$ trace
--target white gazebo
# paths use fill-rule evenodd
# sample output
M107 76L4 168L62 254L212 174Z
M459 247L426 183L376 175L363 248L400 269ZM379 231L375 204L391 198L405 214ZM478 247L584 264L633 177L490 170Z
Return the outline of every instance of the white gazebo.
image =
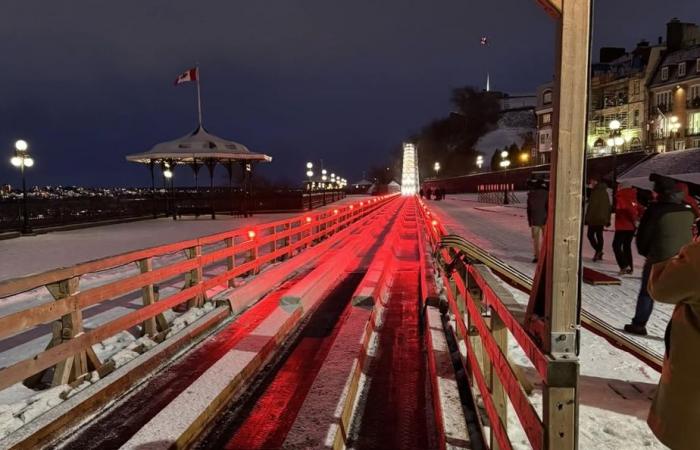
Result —
M243 171L242 186L245 197L249 197L251 192L251 179L256 163L269 162L273 159L265 154L252 152L242 144L213 135L200 125L194 132L175 140L159 143L147 151L126 156L126 160L149 165L151 175L152 187L155 191L155 167L159 166L165 175L167 169L173 171L177 165L188 165L193 171L195 179L195 185L198 186L198 170L203 166L207 166L210 176L210 187L213 187L214 171L217 164L223 165L227 169L229 177L229 187L232 187L234 168L239 164Z

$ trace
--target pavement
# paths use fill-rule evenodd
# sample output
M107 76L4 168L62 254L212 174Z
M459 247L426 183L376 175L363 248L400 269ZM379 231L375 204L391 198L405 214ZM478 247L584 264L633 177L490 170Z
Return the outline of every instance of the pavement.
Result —
M534 276L536 265L532 263L533 253L532 246L524 202L507 206L479 203L476 194L448 195L444 201L429 201L428 205L437 214L450 233L457 234L478 245L527 275ZM583 308L622 332L623 325L629 323L634 313L644 259L634 250L634 274L620 277L612 249L613 229L608 229L604 234L605 246L603 261L592 262L593 251L585 237L583 244L583 261L585 266L620 279L622 285L614 286L595 286L584 284L582 288L582 296ZM672 305L657 304L647 326L649 337L627 336L660 355L664 352L663 336L673 309ZM517 196L523 200L525 196L521 193Z

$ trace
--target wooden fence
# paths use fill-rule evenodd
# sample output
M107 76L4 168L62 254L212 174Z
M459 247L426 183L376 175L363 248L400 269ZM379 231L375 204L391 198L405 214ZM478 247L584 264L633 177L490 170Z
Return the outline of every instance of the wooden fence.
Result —
M51 384L56 385L75 381L87 376L91 370L100 370L103 363L93 351L92 346L122 331L138 326L142 334L156 339L163 338L169 326L163 313L176 307L190 308L204 304L211 290L232 287L236 277L257 273L263 266L292 256L297 252L326 238L372 212L396 196L383 196L303 214L289 219L257 225L199 238L126 253L42 273L0 282L0 300L45 287L55 300L0 316L0 341L52 322L52 337L46 349L0 369L0 390L24 380L28 384L38 384L52 367ZM112 301L139 290L142 298L142 307L90 329L84 328L83 315L87 308ZM134 264L138 267L138 273L82 290L80 286L81 277ZM183 283L178 291L163 298L157 298L158 284L178 280ZM183 252L186 258L154 267L154 259ZM220 272L209 274L215 266L224 266Z
M576 419L573 415L567 420L554 425L543 420L528 396L532 389L532 384L522 372L520 367L512 362L508 345L509 333L530 362L544 390L550 390L549 395L556 395L558 389L569 389L570 378L576 379L576 374L560 373L556 374L561 385L550 385L556 362L542 351L525 329L523 323L526 306L516 302L511 293L500 283L486 266L468 257L447 237L445 228L421 201L421 213L428 224L429 238L441 264L445 268L441 276L445 289L449 310L454 318L455 336L466 349L466 355L462 355L462 362L471 384L475 385L483 401L486 416L481 425L488 424L490 432L490 448L504 450L513 448L508 432L508 399L533 449L552 449L569 448L558 443L570 441L576 434Z

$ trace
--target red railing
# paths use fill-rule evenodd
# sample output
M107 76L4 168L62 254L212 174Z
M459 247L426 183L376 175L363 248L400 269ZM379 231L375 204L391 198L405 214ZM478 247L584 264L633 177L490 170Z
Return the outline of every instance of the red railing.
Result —
M52 338L47 349L0 369L0 390L31 377L36 382L46 370L54 366L52 385L62 384L79 379L91 370L99 369L102 364L93 351L92 346L120 332L141 324L143 335L163 338L169 326L164 316L164 311L180 306L192 307L203 305L212 291L232 287L237 276L257 273L267 264L291 257L299 251L329 237L392 200L396 195L386 195L306 213L296 217L113 256L33 275L0 282L0 301L32 290L32 296L38 296L41 289L47 288L53 299L38 305L0 316L0 341L53 321ZM88 307L122 298L126 295L134 295L134 291L141 291L142 307L89 329L84 328L83 313ZM80 288L80 281L83 276L120 268L137 264L138 274L128 274L95 287ZM180 290L162 298L158 298L158 283L174 283L181 284ZM173 255L184 251L184 258L172 263ZM161 267L154 268L156 258ZM219 265L222 270L212 271Z

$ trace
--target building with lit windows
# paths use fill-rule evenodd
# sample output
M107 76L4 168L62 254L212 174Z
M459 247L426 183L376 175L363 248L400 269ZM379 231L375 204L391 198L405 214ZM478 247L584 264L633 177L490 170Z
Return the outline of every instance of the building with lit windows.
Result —
M643 40L629 53L623 48L615 48L607 47L601 48L599 62L592 65L591 91L587 149L590 156L605 156L614 152L639 151L648 147L646 140L648 95L647 86L654 73L665 47L663 43L653 46ZM621 145L610 145L612 131L609 124L617 120L620 124L619 134L622 141Z
M548 83L541 86L537 89L537 102L535 111L537 122L536 143L533 147L531 157L534 164L546 164L550 162L551 158L553 131L552 127L553 115L553 83Z
M700 147L700 28L694 24L681 22L675 19L667 24L667 49L656 69L649 85L649 117L648 138L656 152L662 152Z

